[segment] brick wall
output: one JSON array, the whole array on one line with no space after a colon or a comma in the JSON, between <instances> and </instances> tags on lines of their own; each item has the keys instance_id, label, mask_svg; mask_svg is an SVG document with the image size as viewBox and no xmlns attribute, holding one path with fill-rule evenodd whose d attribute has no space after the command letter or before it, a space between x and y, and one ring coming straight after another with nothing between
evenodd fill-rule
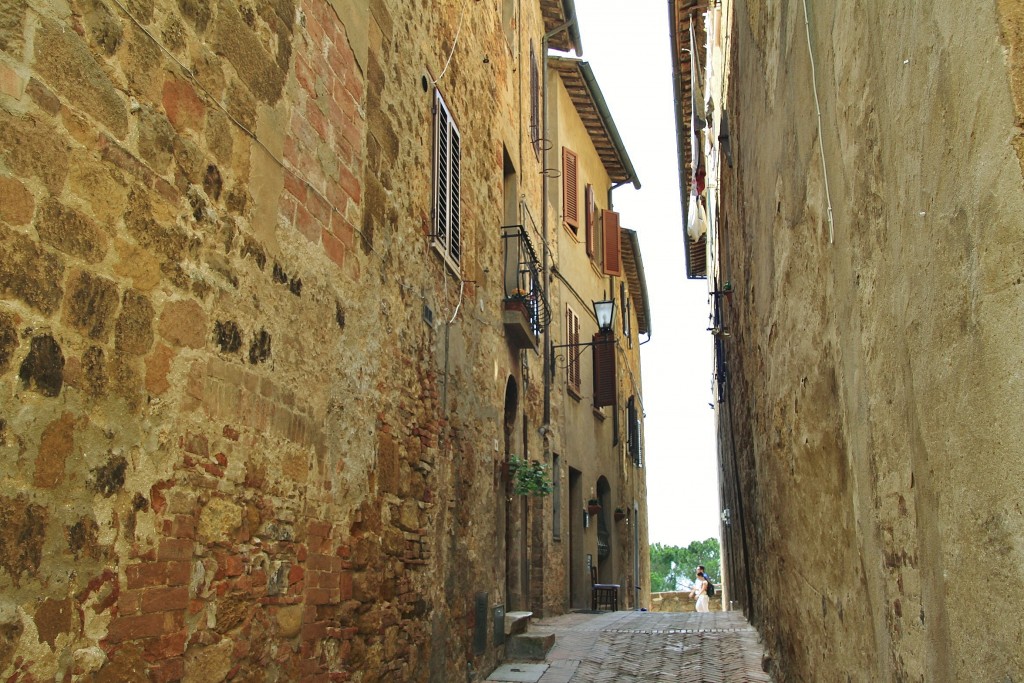
<instances>
[{"instance_id":1,"label":"brick wall","mask_svg":"<svg viewBox=\"0 0 1024 683\"><path fill-rule=\"evenodd\" d=\"M419 85L426 67L439 74L460 20L455 14L421 17L405 2L371 2L366 64L355 59L342 21L325 0L226 2L73 0L66 4L33 0L0 8L0 456L0 604L0 676L16 679L177 680L452 680L471 658L472 595L485 590L496 603L503 585L496 550L494 441L505 379L522 367L500 334L500 201L492 202L502 143L518 141L513 105L499 115L478 106L481 91L506 100L515 94L513 62L500 27L470 16L444 87L467 140L463 193L466 239L462 317L446 331L421 319L425 305L446 321L453 315L460 288L428 246L430 101ZM540 175L523 170L522 188L539 207ZM540 397L535 386L524 399L524 410L539 412ZM484 671L500 654L491 648L473 667ZM540 25L535 9L522 20Z\"/></svg>"}]
</instances>

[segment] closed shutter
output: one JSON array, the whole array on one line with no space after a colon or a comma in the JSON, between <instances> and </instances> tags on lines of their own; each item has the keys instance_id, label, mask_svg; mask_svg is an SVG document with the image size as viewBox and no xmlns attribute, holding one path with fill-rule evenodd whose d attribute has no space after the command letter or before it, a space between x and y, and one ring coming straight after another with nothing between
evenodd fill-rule
<instances>
[{"instance_id":1,"label":"closed shutter","mask_svg":"<svg viewBox=\"0 0 1024 683\"><path fill-rule=\"evenodd\" d=\"M596 208L595 203L593 185L587 184L585 188L585 230L586 252L592 259L595 252L595 237L594 233L595 229Z\"/></svg>"},{"instance_id":2,"label":"closed shutter","mask_svg":"<svg viewBox=\"0 0 1024 683\"><path fill-rule=\"evenodd\" d=\"M614 332L597 332L593 338L594 396L594 407L600 407L614 405L616 393L615 351Z\"/></svg>"},{"instance_id":3,"label":"closed shutter","mask_svg":"<svg viewBox=\"0 0 1024 683\"><path fill-rule=\"evenodd\" d=\"M433 198L434 220L434 244L452 268L458 271L461 255L461 203L460 199L461 153L461 141L458 129L439 91L435 91L434 166L434 194Z\"/></svg>"},{"instance_id":4,"label":"closed shutter","mask_svg":"<svg viewBox=\"0 0 1024 683\"><path fill-rule=\"evenodd\" d=\"M640 427L640 418L639 411L637 410L635 397L631 396L628 400L627 405L627 430L628 450L634 465L638 467L642 466Z\"/></svg>"},{"instance_id":5,"label":"closed shutter","mask_svg":"<svg viewBox=\"0 0 1024 683\"><path fill-rule=\"evenodd\" d=\"M567 148L563 147L562 153L563 215L565 223L571 228L574 233L578 232L579 223L578 208L577 154Z\"/></svg>"},{"instance_id":6,"label":"closed shutter","mask_svg":"<svg viewBox=\"0 0 1024 683\"><path fill-rule=\"evenodd\" d=\"M603 234L603 272L608 275L621 276L621 237L619 219L619 213L607 210L602 212Z\"/></svg>"},{"instance_id":7,"label":"closed shutter","mask_svg":"<svg viewBox=\"0 0 1024 683\"><path fill-rule=\"evenodd\" d=\"M566 338L568 359L567 368L567 385L578 394L581 386L580 355L579 349L580 337L580 319L571 308L566 306Z\"/></svg>"}]
</instances>

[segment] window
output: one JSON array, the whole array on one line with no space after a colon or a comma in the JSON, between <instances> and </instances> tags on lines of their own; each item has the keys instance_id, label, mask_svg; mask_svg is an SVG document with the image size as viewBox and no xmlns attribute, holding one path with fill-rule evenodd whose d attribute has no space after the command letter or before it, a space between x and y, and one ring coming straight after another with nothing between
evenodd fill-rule
<instances>
[{"instance_id":1,"label":"window","mask_svg":"<svg viewBox=\"0 0 1024 683\"><path fill-rule=\"evenodd\" d=\"M594 393L593 404L596 408L615 405L617 376L616 371L616 354L614 332L610 331L596 333L593 338L593 389ZM615 440L617 443L617 411L616 414Z\"/></svg>"},{"instance_id":2,"label":"window","mask_svg":"<svg viewBox=\"0 0 1024 683\"><path fill-rule=\"evenodd\" d=\"M596 207L593 186L588 183L585 187L585 232L586 252L593 260L595 253L595 231Z\"/></svg>"},{"instance_id":3,"label":"window","mask_svg":"<svg viewBox=\"0 0 1024 683\"><path fill-rule=\"evenodd\" d=\"M563 215L564 222L574 235L578 233L579 224L578 205L577 155L567 148L563 147L562 152Z\"/></svg>"},{"instance_id":4,"label":"window","mask_svg":"<svg viewBox=\"0 0 1024 683\"><path fill-rule=\"evenodd\" d=\"M460 170L461 152L459 131L439 91L435 89L434 170L433 216L434 220L434 245L442 255L449 266L458 272L460 260L461 240Z\"/></svg>"},{"instance_id":5,"label":"window","mask_svg":"<svg viewBox=\"0 0 1024 683\"><path fill-rule=\"evenodd\" d=\"M540 85L539 70L533 42L531 40L530 53L530 133L532 145L536 156L539 160L541 143L540 136Z\"/></svg>"},{"instance_id":6,"label":"window","mask_svg":"<svg viewBox=\"0 0 1024 683\"><path fill-rule=\"evenodd\" d=\"M560 540L561 536L561 459L559 454L555 453L552 456L552 535L554 540Z\"/></svg>"},{"instance_id":7,"label":"window","mask_svg":"<svg viewBox=\"0 0 1024 683\"><path fill-rule=\"evenodd\" d=\"M567 384L569 391L579 398L581 383L579 342L580 344L580 319L571 307L566 305L566 343L570 345L566 350L568 359L567 368Z\"/></svg>"},{"instance_id":8,"label":"window","mask_svg":"<svg viewBox=\"0 0 1024 683\"><path fill-rule=\"evenodd\" d=\"M631 324L631 304L630 299L627 295L626 286L624 282L620 282L620 299L621 305L620 309L622 318L622 332L627 341L627 345L632 349Z\"/></svg>"},{"instance_id":9,"label":"window","mask_svg":"<svg viewBox=\"0 0 1024 683\"><path fill-rule=\"evenodd\" d=\"M627 442L628 450L633 464L637 467L642 467L643 465L640 413L637 409L635 397L631 396L628 400L627 405Z\"/></svg>"},{"instance_id":10,"label":"window","mask_svg":"<svg viewBox=\"0 0 1024 683\"><path fill-rule=\"evenodd\" d=\"M621 237L619 219L619 214L613 211L606 210L602 212L603 252L603 272L608 275L621 276Z\"/></svg>"}]
</instances>

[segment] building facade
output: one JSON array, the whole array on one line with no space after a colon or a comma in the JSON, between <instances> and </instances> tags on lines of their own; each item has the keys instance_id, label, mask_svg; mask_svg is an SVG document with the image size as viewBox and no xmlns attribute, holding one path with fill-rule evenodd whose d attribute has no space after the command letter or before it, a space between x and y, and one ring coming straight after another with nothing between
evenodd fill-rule
<instances>
[{"instance_id":1,"label":"building facade","mask_svg":"<svg viewBox=\"0 0 1024 683\"><path fill-rule=\"evenodd\" d=\"M1020 272L1022 192L1022 16L1018 5L1003 2L973 6L970 13L954 2L905 5L871 1L841 7L815 3L688 2L674 1L677 73L686 81L679 107L681 136L699 135L702 157L681 168L683 179L706 209L703 229L690 232L690 250L704 248L704 271L713 303L715 390L727 600L744 609L763 634L776 680L911 681L1020 680L1024 675L1021 619L1024 518L1019 504L1024 467L1020 454L1021 421L1003 410L1021 403Z\"/></svg>"},{"instance_id":2,"label":"building facade","mask_svg":"<svg viewBox=\"0 0 1024 683\"><path fill-rule=\"evenodd\" d=\"M615 162L598 160L573 107L544 103L562 95L545 53L581 49L571 0L410 3L396 0L268 0L203 3L163 0L32 0L0 8L0 462L0 676L68 680L480 680L503 655L500 612L527 608L547 615L583 605L589 590L580 569L591 554L603 580L623 583L623 607L643 603L647 582L639 337L650 325L636 234L622 229L619 272L586 271L564 250L559 171L548 131L573 140L601 208L609 209ZM588 391L565 400L562 322L570 283L583 297L616 299L612 403L596 410ZM512 493L511 456L547 465L554 491L540 498ZM585 528L583 508L592 486L609 517Z\"/></svg>"}]
</instances>

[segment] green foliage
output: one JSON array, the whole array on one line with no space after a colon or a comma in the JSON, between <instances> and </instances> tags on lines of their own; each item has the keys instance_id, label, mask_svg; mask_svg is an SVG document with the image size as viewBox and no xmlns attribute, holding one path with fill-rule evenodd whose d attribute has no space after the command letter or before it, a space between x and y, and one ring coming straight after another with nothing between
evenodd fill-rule
<instances>
[{"instance_id":1,"label":"green foliage","mask_svg":"<svg viewBox=\"0 0 1024 683\"><path fill-rule=\"evenodd\" d=\"M512 455L509 459L509 473L513 483L513 494L518 495L525 495L544 496L550 494L552 490L552 483L548 471L548 466L537 460L528 461Z\"/></svg>"},{"instance_id":2,"label":"green foliage","mask_svg":"<svg viewBox=\"0 0 1024 683\"><path fill-rule=\"evenodd\" d=\"M651 564L651 592L675 591L682 588L682 579L694 580L697 565L703 565L709 578L716 583L720 580L720 544L717 538L709 538L703 541L693 541L687 547L667 546L656 543L650 546Z\"/></svg>"}]
</instances>

